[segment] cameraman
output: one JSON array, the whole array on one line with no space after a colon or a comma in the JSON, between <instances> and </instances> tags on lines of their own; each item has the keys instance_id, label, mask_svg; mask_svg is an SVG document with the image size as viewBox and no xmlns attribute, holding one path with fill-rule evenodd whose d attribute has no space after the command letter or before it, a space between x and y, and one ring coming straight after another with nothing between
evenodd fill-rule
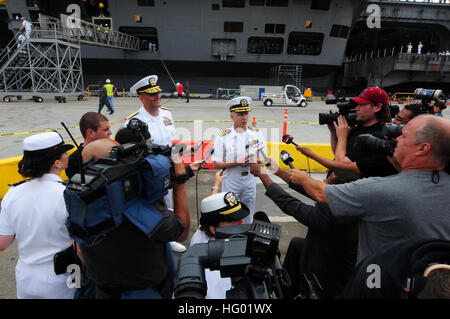
<instances>
[{"instance_id":1,"label":"cameraman","mask_svg":"<svg viewBox=\"0 0 450 319\"><path fill-rule=\"evenodd\" d=\"M337 167L343 169L351 169L365 177L374 176L386 176L398 173L395 168L383 154L372 154L371 152L362 150L355 146L358 136L364 134L370 134L379 138L383 138L382 129L384 124L391 121L391 114L389 108L389 98L386 92L380 88L376 87L368 87L357 97L350 99L350 103L355 103L356 119L358 123L355 127L350 128L344 117L340 116L337 123L328 124L331 138L331 145L336 161L349 163L358 161L358 168L353 165L353 169L349 167Z\"/></svg>"},{"instance_id":2,"label":"cameraman","mask_svg":"<svg viewBox=\"0 0 450 319\"><path fill-rule=\"evenodd\" d=\"M172 185L174 190L174 212L168 209L162 197L151 204L140 203L140 209L146 206L150 209L155 209L162 214L162 219L148 236L129 219L123 216L123 222L113 230L90 241L83 242L80 246L88 274L94 281L96 285L95 297L103 299L124 298L168 298L172 296L174 265L173 257L167 243L173 240L187 240L190 222L186 196L185 185L174 181ZM83 158L94 156L99 157L104 156L106 149L110 150L112 145L109 140L103 139L89 144L82 152L90 155ZM185 174L183 162L174 156L174 167L176 177ZM104 144L110 145L105 149Z\"/></svg>"},{"instance_id":3,"label":"cameraman","mask_svg":"<svg viewBox=\"0 0 450 319\"><path fill-rule=\"evenodd\" d=\"M267 173L263 171L260 165L251 163L251 173L260 179L266 189L266 195L286 214L293 217L308 228L306 239L292 238L283 265L288 272L292 283L289 291L284 296L292 299L301 293L305 294L303 274L314 274L318 279L323 289L322 298L333 298L339 296L355 268L358 239L358 228L353 218L334 218L327 204L318 203L314 206L308 205L284 191L278 184L273 182ZM324 181L327 184L342 184L358 180L359 176L353 172L342 170L330 171ZM288 183L291 188L307 196L302 187L289 182L289 173L280 169L274 160L271 160L271 171Z\"/></svg>"},{"instance_id":4,"label":"cameraman","mask_svg":"<svg viewBox=\"0 0 450 319\"><path fill-rule=\"evenodd\" d=\"M434 104L433 108L434 112L434 115L441 117L443 117L442 112L447 107L444 102L440 101L436 101Z\"/></svg>"},{"instance_id":5,"label":"cameraman","mask_svg":"<svg viewBox=\"0 0 450 319\"><path fill-rule=\"evenodd\" d=\"M345 124L345 128L350 131L347 136L339 136L336 123L333 121L333 125L327 124L330 132L332 150L335 155L337 160L344 161L354 161L360 158L371 156L371 153L364 153L359 151L354 148L357 136L363 134L370 134L382 138L382 128L383 124L390 121L391 117L388 105L389 101L389 97L385 91L377 87L368 87L357 97L350 99L351 103L357 104L355 108L357 125L351 129Z\"/></svg>"},{"instance_id":6,"label":"cameraman","mask_svg":"<svg viewBox=\"0 0 450 319\"><path fill-rule=\"evenodd\" d=\"M433 114L431 108L425 105L418 103L414 103L416 104L409 104L404 106L402 110L398 113L392 121L393 124L400 125L404 125L406 124L415 117L421 114Z\"/></svg>"},{"instance_id":7,"label":"cameraman","mask_svg":"<svg viewBox=\"0 0 450 319\"><path fill-rule=\"evenodd\" d=\"M339 169L350 170L364 177L379 176L388 176L398 173L400 168L392 157L387 157L391 165L388 164L381 154L372 155L378 160L374 163L373 158L364 158L351 162L332 160L321 156L313 152L310 148L297 145L296 149L306 156L316 161L329 169ZM430 114L430 109L420 104L411 104L405 106L395 117L392 122L397 125L404 125L417 116L421 114ZM344 117L338 117L338 124L335 126L339 136L345 135L346 125Z\"/></svg>"},{"instance_id":8,"label":"cameraman","mask_svg":"<svg viewBox=\"0 0 450 319\"><path fill-rule=\"evenodd\" d=\"M384 243L419 236L450 240L450 200L448 193L450 186L450 176L442 170L448 163L450 156L450 121L431 115L420 115L406 124L397 140L394 156L401 168L401 173L392 176L368 178L344 185L328 185L307 176L305 172L294 170L290 171L290 182L302 185L310 196L322 203L328 203L333 216L340 217L356 217L359 221L359 233L358 262L369 255L375 252L378 246Z\"/></svg>"}]
</instances>

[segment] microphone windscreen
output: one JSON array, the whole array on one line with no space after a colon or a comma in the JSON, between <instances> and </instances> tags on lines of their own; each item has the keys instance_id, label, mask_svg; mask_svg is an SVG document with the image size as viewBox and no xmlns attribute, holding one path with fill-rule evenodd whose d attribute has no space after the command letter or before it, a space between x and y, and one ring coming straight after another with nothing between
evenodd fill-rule
<instances>
[{"instance_id":1,"label":"microphone windscreen","mask_svg":"<svg viewBox=\"0 0 450 319\"><path fill-rule=\"evenodd\" d=\"M269 218L265 212L259 211L255 213L253 217L254 220L258 220L264 222L271 223Z\"/></svg>"}]
</instances>

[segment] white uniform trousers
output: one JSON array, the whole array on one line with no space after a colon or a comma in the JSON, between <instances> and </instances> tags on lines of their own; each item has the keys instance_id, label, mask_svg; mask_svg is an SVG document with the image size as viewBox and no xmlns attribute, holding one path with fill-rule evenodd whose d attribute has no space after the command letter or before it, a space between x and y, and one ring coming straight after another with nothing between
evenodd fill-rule
<instances>
[{"instance_id":1,"label":"white uniform trousers","mask_svg":"<svg viewBox=\"0 0 450 319\"><path fill-rule=\"evenodd\" d=\"M69 274L56 275L54 272L54 266L53 262L34 265L30 265L23 263L19 260L16 266L16 281L17 295L18 299L73 299L76 289L68 287L66 282Z\"/></svg>"},{"instance_id":2,"label":"white uniform trousers","mask_svg":"<svg viewBox=\"0 0 450 319\"><path fill-rule=\"evenodd\" d=\"M248 208L250 210L250 214L244 219L244 223L251 224L253 221L253 216L255 212L256 190L256 180L254 176L250 173L244 177L239 173L229 172L226 177L222 182L222 192L232 192L236 195L240 202L244 203Z\"/></svg>"}]
</instances>

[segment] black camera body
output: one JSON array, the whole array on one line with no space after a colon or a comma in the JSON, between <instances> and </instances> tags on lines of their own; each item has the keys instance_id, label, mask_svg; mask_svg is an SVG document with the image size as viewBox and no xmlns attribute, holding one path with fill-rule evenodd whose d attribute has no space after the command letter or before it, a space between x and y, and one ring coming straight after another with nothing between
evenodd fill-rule
<instances>
[{"instance_id":1,"label":"black camera body","mask_svg":"<svg viewBox=\"0 0 450 319\"><path fill-rule=\"evenodd\" d=\"M402 130L405 126L404 124L402 125L398 125L391 123L385 124L382 129L383 136L385 136L389 138L390 139L395 139L401 135L402 134Z\"/></svg>"},{"instance_id":2,"label":"black camera body","mask_svg":"<svg viewBox=\"0 0 450 319\"><path fill-rule=\"evenodd\" d=\"M257 220L250 224L225 227L217 227L216 232L216 239L203 244L193 245L180 259L175 280L174 298L204 298L207 291L207 285L204 272L206 268L213 270L220 270L221 277L231 277L233 287L226 294L228 299L275 299L282 298L282 292L280 286L282 268L277 254L281 231L281 226Z\"/></svg>"},{"instance_id":3,"label":"black camera body","mask_svg":"<svg viewBox=\"0 0 450 319\"><path fill-rule=\"evenodd\" d=\"M349 126L353 126L357 125L355 108L357 104L351 100L344 102L339 102L335 105L338 107L338 112L332 113L319 113L319 125L329 124L333 124L331 123L336 122L339 116L344 116Z\"/></svg>"},{"instance_id":4,"label":"black camera body","mask_svg":"<svg viewBox=\"0 0 450 319\"><path fill-rule=\"evenodd\" d=\"M400 136L405 125L399 125L388 123L383 126L382 130L383 136L388 137L385 139L379 138L369 134L363 134L358 136L355 144L355 148L373 153L381 153L388 156L393 156L397 143L396 138Z\"/></svg>"},{"instance_id":5,"label":"black camera body","mask_svg":"<svg viewBox=\"0 0 450 319\"><path fill-rule=\"evenodd\" d=\"M319 125L329 124L333 124L331 123L336 122L339 116L344 116L349 126L355 126L358 122L356 118L356 109L357 103L351 100L344 102L340 102L335 105L338 107L338 112L332 113L319 113ZM399 105L388 105L392 117L399 113Z\"/></svg>"},{"instance_id":6,"label":"black camera body","mask_svg":"<svg viewBox=\"0 0 450 319\"><path fill-rule=\"evenodd\" d=\"M374 153L381 153L387 156L393 156L397 143L395 140L391 139L386 140L374 136L370 134L362 134L357 137L354 147L363 151Z\"/></svg>"}]
</instances>

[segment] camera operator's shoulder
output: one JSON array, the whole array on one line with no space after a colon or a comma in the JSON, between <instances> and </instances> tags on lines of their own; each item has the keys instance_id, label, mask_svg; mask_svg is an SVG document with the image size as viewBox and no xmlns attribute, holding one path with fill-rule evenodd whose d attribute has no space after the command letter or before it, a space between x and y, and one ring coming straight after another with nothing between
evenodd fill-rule
<instances>
[{"instance_id":1,"label":"camera operator's shoulder","mask_svg":"<svg viewBox=\"0 0 450 319\"><path fill-rule=\"evenodd\" d=\"M226 129L220 132L219 135L219 136L223 136L221 137L225 136L231 132L231 129L229 128L227 129Z\"/></svg>"}]
</instances>

